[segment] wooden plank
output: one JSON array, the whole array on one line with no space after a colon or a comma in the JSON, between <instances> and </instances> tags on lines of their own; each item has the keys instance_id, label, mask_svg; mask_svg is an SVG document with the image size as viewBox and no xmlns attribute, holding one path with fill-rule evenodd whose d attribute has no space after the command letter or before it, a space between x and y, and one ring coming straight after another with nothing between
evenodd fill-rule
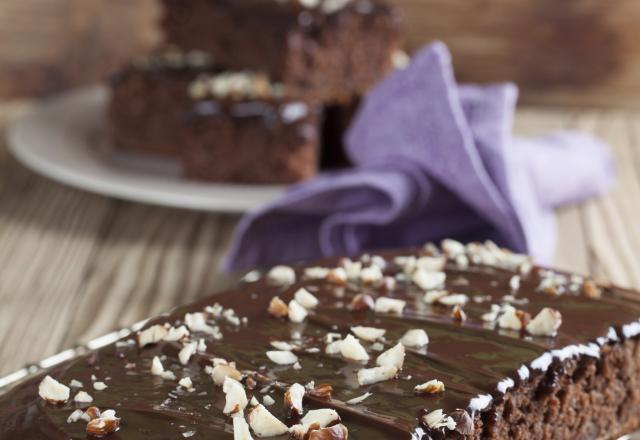
<instances>
[{"instance_id":1,"label":"wooden plank","mask_svg":"<svg viewBox=\"0 0 640 440\"><path fill-rule=\"evenodd\" d=\"M429 41L440 40L446 43L451 50L458 78L463 81L476 82L512 81L521 86L523 103L567 106L568 105L629 106L637 108L640 102L640 83L636 80L640 74L640 47L638 43L636 26L640 16L640 3L633 0L610 2L591 0L558 1L554 0L467 0L463 1L441 0L391 0L402 8L407 25L407 42L411 50Z\"/></svg>"},{"instance_id":2,"label":"wooden plank","mask_svg":"<svg viewBox=\"0 0 640 440\"><path fill-rule=\"evenodd\" d=\"M109 72L132 56L142 54L158 43L160 36L156 27L159 10L156 0L3 0L0 4L0 96L11 97L49 93L69 86L102 81Z\"/></svg>"}]
</instances>

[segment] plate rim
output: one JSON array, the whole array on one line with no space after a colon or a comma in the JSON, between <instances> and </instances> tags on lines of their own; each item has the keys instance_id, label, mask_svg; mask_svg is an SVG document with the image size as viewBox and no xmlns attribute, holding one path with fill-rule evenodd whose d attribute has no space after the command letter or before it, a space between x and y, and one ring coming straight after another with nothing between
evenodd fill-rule
<instances>
[{"instance_id":1,"label":"plate rim","mask_svg":"<svg viewBox=\"0 0 640 440\"><path fill-rule=\"evenodd\" d=\"M128 181L108 181L101 177L95 177L66 163L51 163L36 152L43 147L34 147L29 137L34 135L28 132L36 127L41 128L44 118L49 114L66 106L95 105L97 110L102 110L108 98L108 88L102 84L73 89L53 96L38 103L31 109L11 123L7 130L6 137L9 152L23 165L38 174L60 183L96 194L118 199L167 207L225 213L242 213L255 209L285 193L286 185L266 185L232 184L202 182L185 180L181 182L159 176L134 176L134 171L124 171L131 174ZM167 194L167 188L179 186L180 194L173 193ZM56 133L61 136L62 127L50 125L60 130ZM247 199L239 197L243 192L251 198ZM145 186L129 185L133 183L140 184L144 182ZM217 197L210 192L220 191ZM153 189L155 184L161 189ZM99 101L92 104L90 100Z\"/></svg>"}]
</instances>

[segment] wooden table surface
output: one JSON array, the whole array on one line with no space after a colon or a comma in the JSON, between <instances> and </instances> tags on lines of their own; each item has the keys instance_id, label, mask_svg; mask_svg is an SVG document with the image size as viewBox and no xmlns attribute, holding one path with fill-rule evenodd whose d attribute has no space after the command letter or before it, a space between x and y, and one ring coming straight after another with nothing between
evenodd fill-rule
<instances>
[{"instance_id":1,"label":"wooden table surface","mask_svg":"<svg viewBox=\"0 0 640 440\"><path fill-rule=\"evenodd\" d=\"M9 156L4 141L0 139L0 376L63 349L223 288L234 282L234 277L220 274L217 269L238 216L170 209L119 201L70 188L41 177L26 169ZM525 108L519 111L515 125L517 134L532 134L560 128L579 128L600 135L612 145L618 164L619 176L617 188L605 197L562 209L558 216L559 240L556 262L558 266L631 287L640 287L640 112L617 110L570 110ZM0 105L0 134L4 140L4 130L11 120L28 109L29 104L5 103Z\"/></svg>"}]
</instances>

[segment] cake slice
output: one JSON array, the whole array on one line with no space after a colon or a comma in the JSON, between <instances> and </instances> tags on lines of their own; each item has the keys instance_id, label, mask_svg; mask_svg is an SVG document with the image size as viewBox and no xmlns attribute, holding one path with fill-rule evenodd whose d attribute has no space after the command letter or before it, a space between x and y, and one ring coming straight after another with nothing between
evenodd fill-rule
<instances>
[{"instance_id":1,"label":"cake slice","mask_svg":"<svg viewBox=\"0 0 640 440\"><path fill-rule=\"evenodd\" d=\"M354 95L362 95L390 71L392 55L400 43L400 21L396 9L378 0L163 0L165 10L162 26L167 43L185 50L203 50L228 69L262 71L275 81L282 83L291 91L304 94L307 98L327 102L351 100Z\"/></svg>"},{"instance_id":2,"label":"cake slice","mask_svg":"<svg viewBox=\"0 0 640 440\"><path fill-rule=\"evenodd\" d=\"M77 356L23 381L0 397L0 439L79 439L90 438L157 439L180 438L205 439L293 438L298 439L613 439L640 427L640 303L636 292L597 284L585 277L534 266L526 256L511 253L489 242L467 245L446 239L438 249L434 246L362 256L356 259L332 259L302 267L276 266L265 274L249 273L237 289L216 295L153 319L115 343L93 351L79 351Z\"/></svg>"},{"instance_id":3,"label":"cake slice","mask_svg":"<svg viewBox=\"0 0 640 440\"><path fill-rule=\"evenodd\" d=\"M210 62L201 52L171 52L154 55L143 62L129 65L112 80L108 120L112 143L116 149L174 157L180 160L186 178L223 182L246 183L291 183L314 176L318 169L323 118L321 106L290 93L282 85L273 82L263 74L246 71L239 72L223 70Z\"/></svg>"}]
</instances>

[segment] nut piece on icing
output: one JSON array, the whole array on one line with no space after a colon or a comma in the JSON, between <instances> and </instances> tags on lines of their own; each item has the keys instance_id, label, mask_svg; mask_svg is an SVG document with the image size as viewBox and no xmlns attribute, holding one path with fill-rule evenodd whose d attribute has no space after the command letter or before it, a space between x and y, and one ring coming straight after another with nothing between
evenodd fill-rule
<instances>
[{"instance_id":1,"label":"nut piece on icing","mask_svg":"<svg viewBox=\"0 0 640 440\"><path fill-rule=\"evenodd\" d=\"M535 336L555 336L562 322L562 317L559 311L548 307L545 307L532 319L526 327L528 333Z\"/></svg>"},{"instance_id":2,"label":"nut piece on icing","mask_svg":"<svg viewBox=\"0 0 640 440\"><path fill-rule=\"evenodd\" d=\"M446 290L431 290L433 291L426 292L424 296L424 302L428 304L433 304L438 302L440 298L447 296L450 293Z\"/></svg>"},{"instance_id":3,"label":"nut piece on icing","mask_svg":"<svg viewBox=\"0 0 640 440\"><path fill-rule=\"evenodd\" d=\"M233 428L234 440L253 440L253 439L250 433L249 426L243 417L233 417Z\"/></svg>"},{"instance_id":4,"label":"nut piece on icing","mask_svg":"<svg viewBox=\"0 0 640 440\"><path fill-rule=\"evenodd\" d=\"M158 356L154 356L150 370L152 375L160 375L164 372L164 368L161 361Z\"/></svg>"},{"instance_id":5,"label":"nut piece on icing","mask_svg":"<svg viewBox=\"0 0 640 440\"><path fill-rule=\"evenodd\" d=\"M307 290L304 288L299 288L294 295L294 298L297 302L299 304L306 309L312 309L316 307L319 302L317 298Z\"/></svg>"},{"instance_id":6,"label":"nut piece on icing","mask_svg":"<svg viewBox=\"0 0 640 440\"><path fill-rule=\"evenodd\" d=\"M581 288L582 293L586 296L593 299L599 299L602 294L602 290L596 283L591 280L585 280Z\"/></svg>"},{"instance_id":7,"label":"nut piece on icing","mask_svg":"<svg viewBox=\"0 0 640 440\"><path fill-rule=\"evenodd\" d=\"M83 391L79 391L74 398L74 401L78 403L91 403L93 400L92 396L90 396L87 392Z\"/></svg>"},{"instance_id":8,"label":"nut piece on icing","mask_svg":"<svg viewBox=\"0 0 640 440\"><path fill-rule=\"evenodd\" d=\"M446 272L441 272L431 271L423 269L417 269L414 273L412 277L412 281L419 287L424 290L431 290L435 289L442 288L446 279Z\"/></svg>"},{"instance_id":9,"label":"nut piece on icing","mask_svg":"<svg viewBox=\"0 0 640 440\"><path fill-rule=\"evenodd\" d=\"M400 340L400 343L407 347L423 347L429 343L429 339L427 334L425 330L421 329L411 329L404 334Z\"/></svg>"},{"instance_id":10,"label":"nut piece on icing","mask_svg":"<svg viewBox=\"0 0 640 440\"><path fill-rule=\"evenodd\" d=\"M357 338L350 334L343 340L342 340L339 346L341 355L345 358L350 360L359 361L366 361L370 358L368 354Z\"/></svg>"},{"instance_id":11,"label":"nut piece on icing","mask_svg":"<svg viewBox=\"0 0 640 440\"><path fill-rule=\"evenodd\" d=\"M434 394L441 393L445 391L445 387L444 383L436 379L434 379L414 387L414 391L419 394Z\"/></svg>"},{"instance_id":12,"label":"nut piece on icing","mask_svg":"<svg viewBox=\"0 0 640 440\"><path fill-rule=\"evenodd\" d=\"M289 351L284 351L276 350L274 351L267 351L266 354L269 359L273 362L279 365L290 365L294 364L298 361L298 357L293 353Z\"/></svg>"},{"instance_id":13,"label":"nut piece on icing","mask_svg":"<svg viewBox=\"0 0 640 440\"><path fill-rule=\"evenodd\" d=\"M361 311L372 310L375 306L373 298L369 295L365 294L357 294L353 299L350 306L351 310L356 311Z\"/></svg>"},{"instance_id":14,"label":"nut piece on icing","mask_svg":"<svg viewBox=\"0 0 640 440\"><path fill-rule=\"evenodd\" d=\"M337 267L332 269L328 273L326 277L327 282L342 286L347 285L348 275L345 269L341 267Z\"/></svg>"},{"instance_id":15,"label":"nut piece on icing","mask_svg":"<svg viewBox=\"0 0 640 440\"><path fill-rule=\"evenodd\" d=\"M40 397L50 403L56 404L68 402L70 394L70 388L54 379L50 376L46 376L39 384L38 392Z\"/></svg>"},{"instance_id":16,"label":"nut piece on icing","mask_svg":"<svg viewBox=\"0 0 640 440\"><path fill-rule=\"evenodd\" d=\"M366 369L362 369L358 371L357 376L358 382L361 386L368 385L392 379L397 374L398 370L395 366L381 366Z\"/></svg>"},{"instance_id":17,"label":"nut piece on icing","mask_svg":"<svg viewBox=\"0 0 640 440\"><path fill-rule=\"evenodd\" d=\"M259 438L276 436L284 434L288 432L287 426L279 420L264 407L263 405L259 404L249 412L248 417L250 427Z\"/></svg>"},{"instance_id":18,"label":"nut piece on icing","mask_svg":"<svg viewBox=\"0 0 640 440\"><path fill-rule=\"evenodd\" d=\"M268 313L276 318L280 318L288 316L288 305L277 296L274 296L271 300L268 309Z\"/></svg>"},{"instance_id":19,"label":"nut piece on icing","mask_svg":"<svg viewBox=\"0 0 640 440\"><path fill-rule=\"evenodd\" d=\"M389 313L402 314L404 308L407 302L402 300L392 298L384 297L378 297L375 302L375 311L378 313Z\"/></svg>"},{"instance_id":20,"label":"nut piece on icing","mask_svg":"<svg viewBox=\"0 0 640 440\"><path fill-rule=\"evenodd\" d=\"M295 271L291 267L282 265L279 265L274 267L268 272L267 276L268 280L275 284L280 285L284 285L293 284L296 279Z\"/></svg>"},{"instance_id":21,"label":"nut piece on icing","mask_svg":"<svg viewBox=\"0 0 640 440\"><path fill-rule=\"evenodd\" d=\"M187 365L192 355L196 353L198 343L194 341L195 342L186 343L180 351L178 355L179 360L182 365Z\"/></svg>"},{"instance_id":22,"label":"nut piece on icing","mask_svg":"<svg viewBox=\"0 0 640 440\"><path fill-rule=\"evenodd\" d=\"M530 320L530 315L509 305L504 305L502 308L502 313L498 321L498 327L505 329L509 329L518 331L526 327Z\"/></svg>"},{"instance_id":23,"label":"nut piece on icing","mask_svg":"<svg viewBox=\"0 0 640 440\"><path fill-rule=\"evenodd\" d=\"M456 427L456 423L453 418L445 414L442 409L437 409L421 417L422 421L430 428L435 429L446 428L453 431Z\"/></svg>"},{"instance_id":24,"label":"nut piece on icing","mask_svg":"<svg viewBox=\"0 0 640 440\"><path fill-rule=\"evenodd\" d=\"M452 311L451 316L455 321L461 323L466 321L467 317L466 313L463 310L459 305L455 305Z\"/></svg>"},{"instance_id":25,"label":"nut piece on icing","mask_svg":"<svg viewBox=\"0 0 640 440\"><path fill-rule=\"evenodd\" d=\"M442 248L449 258L454 258L466 252L465 246L461 242L451 239L444 239L441 243Z\"/></svg>"},{"instance_id":26,"label":"nut piece on icing","mask_svg":"<svg viewBox=\"0 0 640 440\"><path fill-rule=\"evenodd\" d=\"M120 426L120 419L116 417L106 417L102 416L102 417L94 419L89 421L86 428L86 433L91 436L100 437L105 436L112 433L117 431Z\"/></svg>"},{"instance_id":27,"label":"nut piece on icing","mask_svg":"<svg viewBox=\"0 0 640 440\"><path fill-rule=\"evenodd\" d=\"M288 316L291 322L295 323L299 323L303 322L308 314L307 310L294 299L289 302L288 307Z\"/></svg>"},{"instance_id":28,"label":"nut piece on icing","mask_svg":"<svg viewBox=\"0 0 640 440\"><path fill-rule=\"evenodd\" d=\"M309 425L317 423L321 428L323 428L341 420L339 415L334 409L326 408L321 409L309 410L305 416L301 420L302 425Z\"/></svg>"},{"instance_id":29,"label":"nut piece on icing","mask_svg":"<svg viewBox=\"0 0 640 440\"><path fill-rule=\"evenodd\" d=\"M137 336L138 345L140 348L144 347L148 345L154 344L162 340L167 336L168 330L162 325L154 325L150 327L139 332Z\"/></svg>"},{"instance_id":30,"label":"nut piece on icing","mask_svg":"<svg viewBox=\"0 0 640 440\"><path fill-rule=\"evenodd\" d=\"M190 334L189 330L183 325L176 328L174 327L170 327L164 339L166 341L180 341L188 338Z\"/></svg>"},{"instance_id":31,"label":"nut piece on icing","mask_svg":"<svg viewBox=\"0 0 640 440\"><path fill-rule=\"evenodd\" d=\"M399 343L398 344L379 355L376 360L376 364L380 366L392 366L401 371L404 362L405 354L405 348L403 344Z\"/></svg>"},{"instance_id":32,"label":"nut piece on icing","mask_svg":"<svg viewBox=\"0 0 640 440\"><path fill-rule=\"evenodd\" d=\"M243 375L236 369L229 365L219 364L212 369L211 376L213 380L216 385L221 386L224 384L226 378L229 377L237 381L240 381Z\"/></svg>"},{"instance_id":33,"label":"nut piece on icing","mask_svg":"<svg viewBox=\"0 0 640 440\"><path fill-rule=\"evenodd\" d=\"M307 391L307 394L314 397L324 399L331 399L333 390L333 388L330 384L324 383L316 385Z\"/></svg>"},{"instance_id":34,"label":"nut piece on icing","mask_svg":"<svg viewBox=\"0 0 640 440\"><path fill-rule=\"evenodd\" d=\"M342 424L338 424L333 426L316 430L312 430L309 436L309 440L348 440L348 431L346 427Z\"/></svg>"},{"instance_id":35,"label":"nut piece on icing","mask_svg":"<svg viewBox=\"0 0 640 440\"><path fill-rule=\"evenodd\" d=\"M464 294L449 294L439 298L437 301L439 304L447 306L457 306L455 305L463 306L469 301L469 297Z\"/></svg>"},{"instance_id":36,"label":"nut piece on icing","mask_svg":"<svg viewBox=\"0 0 640 440\"><path fill-rule=\"evenodd\" d=\"M360 272L360 279L363 284L374 284L380 282L384 276L382 271L378 265L374 265L367 267L363 268Z\"/></svg>"},{"instance_id":37,"label":"nut piece on icing","mask_svg":"<svg viewBox=\"0 0 640 440\"><path fill-rule=\"evenodd\" d=\"M223 411L223 413L227 415L236 413L244 410L248 403L248 400L243 385L239 382L229 377L226 377L223 386L223 391L225 394L225 405Z\"/></svg>"},{"instance_id":38,"label":"nut piece on icing","mask_svg":"<svg viewBox=\"0 0 640 440\"><path fill-rule=\"evenodd\" d=\"M372 327L356 326L351 328L351 330L357 337L366 341L373 342L383 337L387 330Z\"/></svg>"},{"instance_id":39,"label":"nut piece on icing","mask_svg":"<svg viewBox=\"0 0 640 440\"><path fill-rule=\"evenodd\" d=\"M305 394L305 387L297 383L293 383L285 392L284 397L284 404L288 417L302 416L303 412L303 398Z\"/></svg>"}]
</instances>

